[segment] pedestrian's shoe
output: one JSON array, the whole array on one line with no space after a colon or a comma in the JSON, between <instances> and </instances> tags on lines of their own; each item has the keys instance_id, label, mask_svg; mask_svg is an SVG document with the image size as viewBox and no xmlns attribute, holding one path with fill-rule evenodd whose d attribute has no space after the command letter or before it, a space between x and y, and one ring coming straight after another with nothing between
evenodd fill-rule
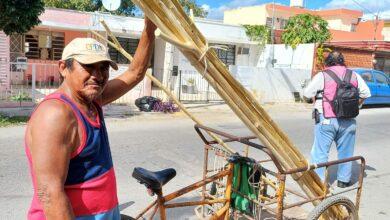
<instances>
[{"instance_id":1,"label":"pedestrian's shoe","mask_svg":"<svg viewBox=\"0 0 390 220\"><path fill-rule=\"evenodd\" d=\"M338 180L337 185L339 188L345 188L353 185L351 181L347 182L339 181Z\"/></svg>"}]
</instances>

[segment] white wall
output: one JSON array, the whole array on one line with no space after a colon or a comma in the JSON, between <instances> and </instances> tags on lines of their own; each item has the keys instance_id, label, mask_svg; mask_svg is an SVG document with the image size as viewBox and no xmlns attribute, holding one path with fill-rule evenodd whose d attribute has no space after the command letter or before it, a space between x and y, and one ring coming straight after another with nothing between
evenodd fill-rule
<instances>
[{"instance_id":1,"label":"white wall","mask_svg":"<svg viewBox=\"0 0 390 220\"><path fill-rule=\"evenodd\" d=\"M222 43L250 43L249 39L246 35L246 32L244 27L238 25L234 25L224 24L220 22L213 21L207 20L202 20L196 19L196 25L200 32L205 36L207 40L211 42Z\"/></svg>"},{"instance_id":2,"label":"white wall","mask_svg":"<svg viewBox=\"0 0 390 220\"><path fill-rule=\"evenodd\" d=\"M156 39L155 43L154 54L154 76L161 81L163 80L163 73L165 57L166 43L166 42L161 39Z\"/></svg>"},{"instance_id":3,"label":"white wall","mask_svg":"<svg viewBox=\"0 0 390 220\"><path fill-rule=\"evenodd\" d=\"M357 24L358 22L358 20L353 18L345 17L344 18L330 19L324 19L328 22L328 26L330 30L331 29L337 30L350 32L352 27L352 24Z\"/></svg>"},{"instance_id":4,"label":"white wall","mask_svg":"<svg viewBox=\"0 0 390 220\"><path fill-rule=\"evenodd\" d=\"M99 19L103 19L110 28L111 31L117 36L124 35L122 36L133 37L140 37L141 34L144 27L144 20L139 18L132 17L118 16L107 14L97 13L93 13L91 17L92 21L91 20L92 25L95 30L103 31L105 30L103 26L101 25Z\"/></svg>"},{"instance_id":5,"label":"white wall","mask_svg":"<svg viewBox=\"0 0 390 220\"><path fill-rule=\"evenodd\" d=\"M10 41L9 37L6 36L4 32L0 31L0 91L6 90L10 89L10 77L11 79L10 72L9 64L10 60Z\"/></svg>"},{"instance_id":6,"label":"white wall","mask_svg":"<svg viewBox=\"0 0 390 220\"><path fill-rule=\"evenodd\" d=\"M384 36L384 41L390 41L390 26L385 26L382 31L382 35Z\"/></svg>"},{"instance_id":7,"label":"white wall","mask_svg":"<svg viewBox=\"0 0 390 220\"><path fill-rule=\"evenodd\" d=\"M289 46L286 47L284 44L279 44L275 45L266 45L266 47L259 57L256 67L268 67L272 66L272 57L276 62L274 65L275 68L284 68L301 69L312 70L313 66L314 52L315 48L315 44L304 44L298 45L296 49L294 50Z\"/></svg>"},{"instance_id":8,"label":"white wall","mask_svg":"<svg viewBox=\"0 0 390 220\"><path fill-rule=\"evenodd\" d=\"M236 61L235 65L242 66L256 66L260 55L261 54L261 50L258 44L240 44L236 45ZM239 47L245 48L249 48L249 54L238 54Z\"/></svg>"},{"instance_id":9,"label":"white wall","mask_svg":"<svg viewBox=\"0 0 390 220\"><path fill-rule=\"evenodd\" d=\"M273 102L294 102L294 92L298 92L302 98L303 91L302 84L311 79L311 71L306 69L297 69L275 68L265 68L241 66L230 66L230 71L235 78L249 91L253 93L256 98L262 103Z\"/></svg>"}]
</instances>

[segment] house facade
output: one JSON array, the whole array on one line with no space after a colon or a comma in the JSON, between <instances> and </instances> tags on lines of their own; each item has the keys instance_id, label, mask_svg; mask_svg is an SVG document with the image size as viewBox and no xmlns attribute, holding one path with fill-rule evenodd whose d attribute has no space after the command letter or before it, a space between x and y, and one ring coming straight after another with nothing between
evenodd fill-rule
<instances>
[{"instance_id":1,"label":"house facade","mask_svg":"<svg viewBox=\"0 0 390 220\"><path fill-rule=\"evenodd\" d=\"M340 51L344 54L347 66L352 67L366 68L379 70L384 72L390 76L390 41L339 41L337 42L331 42L324 45L331 49Z\"/></svg>"},{"instance_id":2,"label":"house facade","mask_svg":"<svg viewBox=\"0 0 390 220\"><path fill-rule=\"evenodd\" d=\"M384 30L385 26L384 20L376 20L362 21L363 12L358 10L343 9L317 10L312 10L301 7L281 5L271 3L255 6L245 7L224 11L224 22L230 24L267 25L269 28L273 28L275 33L274 35L276 43L281 43L280 37L290 17L300 14L310 14L319 16L328 22L328 27L332 35L332 41L363 40L385 40L384 37L386 33L390 32L389 29Z\"/></svg>"},{"instance_id":3,"label":"house facade","mask_svg":"<svg viewBox=\"0 0 390 220\"><path fill-rule=\"evenodd\" d=\"M274 29L280 30L284 29L290 17L300 14L307 14L318 15L328 22L329 29L341 31L352 32L356 31L356 28L363 14L361 11L346 9L318 10L312 10L298 7L270 3L256 6L242 7L235 9L224 11L224 22L230 24L265 25L269 27L274 27Z\"/></svg>"},{"instance_id":4,"label":"house facade","mask_svg":"<svg viewBox=\"0 0 390 220\"><path fill-rule=\"evenodd\" d=\"M386 41L390 41L390 19L385 19L384 22L383 26L384 26L382 30L382 34L383 34L385 42Z\"/></svg>"},{"instance_id":5,"label":"house facade","mask_svg":"<svg viewBox=\"0 0 390 220\"><path fill-rule=\"evenodd\" d=\"M66 44L78 37L95 37L88 31L95 30L107 37L105 30L99 22L103 18L121 44L130 54L134 55L145 23L141 18L117 16L103 13L83 12L62 9L46 8L45 12L39 18L43 22L25 34L8 36L0 32L0 91L6 91L2 93L10 95L20 93L21 89L35 100L40 99L57 88L59 84L58 61ZM202 19L196 19L195 24L206 37L210 46L214 45L217 53L221 60L227 65L249 65L255 62L258 50L255 42L250 42L245 33L245 29L237 25L228 25L221 22ZM173 90L183 88L177 84L187 85L190 76L185 75L181 78L183 82L177 82L179 74L190 73L198 80L198 93L203 93L203 87L208 88L207 82L203 81L177 48L161 39L157 38L155 43L154 54L151 65L153 75L167 86L171 86ZM153 86L150 80L146 79L119 102L132 102L137 98L144 95L160 95L161 91ZM108 45L111 58L119 64L119 71L111 71L111 78L126 70L129 62L126 58L112 47ZM202 100L208 98L198 94L191 94L190 99L197 97ZM184 91L176 91L179 93Z\"/></svg>"}]
</instances>

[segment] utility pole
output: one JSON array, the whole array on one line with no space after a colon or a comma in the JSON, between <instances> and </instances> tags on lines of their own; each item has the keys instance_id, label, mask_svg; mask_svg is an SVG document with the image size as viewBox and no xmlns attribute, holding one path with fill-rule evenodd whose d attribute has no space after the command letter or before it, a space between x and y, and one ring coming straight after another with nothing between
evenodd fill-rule
<instances>
[{"instance_id":1,"label":"utility pole","mask_svg":"<svg viewBox=\"0 0 390 220\"><path fill-rule=\"evenodd\" d=\"M363 9L372 14L375 16L375 20L373 21L374 25L374 40L375 42L376 38L377 27L379 23L379 11L376 13L374 13L370 10L364 6L360 4L360 3L355 0L352 0L354 3Z\"/></svg>"},{"instance_id":2,"label":"utility pole","mask_svg":"<svg viewBox=\"0 0 390 220\"><path fill-rule=\"evenodd\" d=\"M272 20L271 31L271 42L272 44L276 43L274 41L274 33L275 17L275 0L273 0L272 16Z\"/></svg>"},{"instance_id":3,"label":"utility pole","mask_svg":"<svg viewBox=\"0 0 390 220\"><path fill-rule=\"evenodd\" d=\"M272 52L272 56L271 63L273 68L274 66L274 58L275 60L274 53L274 49L275 39L274 41L275 35L274 31L275 19L275 0L273 0L273 7L272 18L271 35Z\"/></svg>"},{"instance_id":4,"label":"utility pole","mask_svg":"<svg viewBox=\"0 0 390 220\"><path fill-rule=\"evenodd\" d=\"M379 19L378 12L375 16L374 27L374 42L376 40L377 26L378 28Z\"/></svg>"}]
</instances>

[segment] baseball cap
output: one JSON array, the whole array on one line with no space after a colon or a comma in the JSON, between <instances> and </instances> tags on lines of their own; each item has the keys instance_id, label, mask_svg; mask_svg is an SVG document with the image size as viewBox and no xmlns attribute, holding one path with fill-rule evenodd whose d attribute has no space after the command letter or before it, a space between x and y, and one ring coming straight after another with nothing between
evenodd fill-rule
<instances>
[{"instance_id":1,"label":"baseball cap","mask_svg":"<svg viewBox=\"0 0 390 220\"><path fill-rule=\"evenodd\" d=\"M91 64L103 61L108 61L113 69L117 70L118 68L117 64L111 60L106 46L99 42L95 39L91 38L74 38L64 49L62 55L62 60L66 60L72 58L80 63L85 64Z\"/></svg>"}]
</instances>

